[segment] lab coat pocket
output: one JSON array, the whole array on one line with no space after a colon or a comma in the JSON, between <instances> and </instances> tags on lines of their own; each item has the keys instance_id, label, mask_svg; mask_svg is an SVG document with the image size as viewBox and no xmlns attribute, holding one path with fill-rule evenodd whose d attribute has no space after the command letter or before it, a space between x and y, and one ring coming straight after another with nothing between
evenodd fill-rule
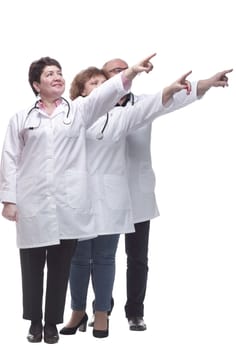
<instances>
[{"instance_id":1,"label":"lab coat pocket","mask_svg":"<svg viewBox=\"0 0 236 350\"><path fill-rule=\"evenodd\" d=\"M156 183L154 171L151 168L149 163L143 163L141 166L140 170L139 181L140 190L144 193L152 193L155 189L155 185Z\"/></svg>"},{"instance_id":2,"label":"lab coat pocket","mask_svg":"<svg viewBox=\"0 0 236 350\"><path fill-rule=\"evenodd\" d=\"M67 203L71 208L78 209L80 212L85 213L91 213L92 208L92 204L90 199L89 196L90 196L89 189L89 181L88 174L85 172L80 172L76 170L68 170L66 173L66 197Z\"/></svg>"},{"instance_id":3,"label":"lab coat pocket","mask_svg":"<svg viewBox=\"0 0 236 350\"><path fill-rule=\"evenodd\" d=\"M35 177L29 177L22 180L21 178L18 182L17 191L17 206L19 211L19 215L23 217L32 217L36 215L38 210L38 197L36 185Z\"/></svg>"},{"instance_id":4,"label":"lab coat pocket","mask_svg":"<svg viewBox=\"0 0 236 350\"><path fill-rule=\"evenodd\" d=\"M107 203L108 206L112 209L118 210L122 210L129 209L130 207L130 201L128 183L127 185L126 177L122 176L112 175L104 175L104 195L106 199Z\"/></svg>"}]
</instances>

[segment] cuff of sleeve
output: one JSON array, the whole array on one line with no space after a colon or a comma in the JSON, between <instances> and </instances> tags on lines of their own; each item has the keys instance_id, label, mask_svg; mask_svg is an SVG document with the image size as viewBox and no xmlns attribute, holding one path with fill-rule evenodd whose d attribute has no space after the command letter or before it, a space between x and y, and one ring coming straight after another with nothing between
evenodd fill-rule
<instances>
[{"instance_id":1,"label":"cuff of sleeve","mask_svg":"<svg viewBox=\"0 0 236 350\"><path fill-rule=\"evenodd\" d=\"M5 202L16 203L16 194L12 192L8 191L7 192L5 191L1 191L0 194L0 200L1 202Z\"/></svg>"}]
</instances>

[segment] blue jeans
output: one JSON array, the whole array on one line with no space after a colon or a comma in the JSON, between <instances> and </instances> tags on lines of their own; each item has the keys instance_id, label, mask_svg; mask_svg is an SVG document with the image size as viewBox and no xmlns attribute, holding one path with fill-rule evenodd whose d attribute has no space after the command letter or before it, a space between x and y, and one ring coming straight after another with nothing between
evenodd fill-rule
<instances>
[{"instance_id":1,"label":"blue jeans","mask_svg":"<svg viewBox=\"0 0 236 350\"><path fill-rule=\"evenodd\" d=\"M111 307L111 303L112 293L115 276L115 259L119 238L119 234L113 234L111 235L102 235L90 240L78 241L76 249L71 263L70 278L71 306L72 310L86 310L88 288L91 275L93 275L93 287L95 295L95 311L109 311Z\"/></svg>"}]
</instances>

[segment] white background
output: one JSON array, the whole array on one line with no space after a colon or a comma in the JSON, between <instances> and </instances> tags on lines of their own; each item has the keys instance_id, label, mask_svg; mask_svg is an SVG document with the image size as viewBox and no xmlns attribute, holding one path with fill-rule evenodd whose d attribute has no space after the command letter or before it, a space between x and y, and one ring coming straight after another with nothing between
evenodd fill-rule
<instances>
[{"instance_id":1,"label":"white background","mask_svg":"<svg viewBox=\"0 0 236 350\"><path fill-rule=\"evenodd\" d=\"M83 349L134 348L138 350L147 347L160 350L209 350L236 350L235 330L236 326L236 237L236 184L235 153L236 149L235 82L235 71L229 75L229 88L210 90L204 99L184 109L159 119L154 123L152 143L153 165L157 179L156 193L161 216L151 222L149 261L150 268L145 307L145 318L148 328L147 332L130 332L123 311L125 299L125 261L123 236L121 237L117 255L117 272L114 290L115 306L110 323L110 337L102 340L91 337L92 330L69 337L61 337L58 348ZM30 105L35 99L27 80L28 68L33 60L48 55L57 59L62 65L67 84L67 97L71 80L77 72L90 65L102 66L105 61L115 57L123 58L131 65L154 52L158 52L153 61L155 68L149 75L143 74L136 79L132 89L134 93L153 93L191 69L193 80L206 78L221 70L235 67L235 13L232 0L217 1L205 0L194 1L184 0L143 1L81 0L40 0L7 0L1 6L0 34L1 40L0 88L1 103L0 140L2 144L9 119L17 110ZM22 319L20 270L18 252L15 242L15 225L0 217L1 235L0 258L1 286L0 291L0 338L6 350L15 344L26 347L45 347L44 342L38 345L30 344L25 339L30 324ZM70 310L68 294L65 321L69 318ZM90 304L93 295L89 295L89 315L91 311Z\"/></svg>"}]
</instances>

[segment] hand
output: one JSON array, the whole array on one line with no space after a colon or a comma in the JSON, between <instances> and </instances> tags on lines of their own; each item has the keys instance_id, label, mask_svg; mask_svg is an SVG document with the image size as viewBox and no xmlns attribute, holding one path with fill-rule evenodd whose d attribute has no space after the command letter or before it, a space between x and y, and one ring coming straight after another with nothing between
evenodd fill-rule
<instances>
[{"instance_id":1,"label":"hand","mask_svg":"<svg viewBox=\"0 0 236 350\"><path fill-rule=\"evenodd\" d=\"M189 95L191 91L191 84L187 79L187 78L192 72L193 71L189 71L180 77L180 78L170 85L170 87L172 90L172 92L173 94L180 91L184 89L186 89L186 93Z\"/></svg>"},{"instance_id":2,"label":"hand","mask_svg":"<svg viewBox=\"0 0 236 350\"><path fill-rule=\"evenodd\" d=\"M126 77L127 79L132 80L138 74L142 72L144 72L148 73L153 69L153 65L150 61L155 55L156 57L156 53L153 54L147 57L135 65L132 66L126 69L123 73Z\"/></svg>"},{"instance_id":3,"label":"hand","mask_svg":"<svg viewBox=\"0 0 236 350\"><path fill-rule=\"evenodd\" d=\"M139 73L144 72L148 73L153 69L153 65L150 61L152 58L156 56L156 53L153 54L147 57L143 60L141 61L137 64L131 67L131 70L132 68L134 72L138 74Z\"/></svg>"},{"instance_id":4,"label":"hand","mask_svg":"<svg viewBox=\"0 0 236 350\"><path fill-rule=\"evenodd\" d=\"M232 72L233 70L234 69L229 69L217 73L213 76L207 79L198 81L197 90L197 95L198 97L202 96L212 87L224 87L228 86L228 79L227 74Z\"/></svg>"},{"instance_id":5,"label":"hand","mask_svg":"<svg viewBox=\"0 0 236 350\"><path fill-rule=\"evenodd\" d=\"M16 204L12 203L4 203L3 205L2 216L7 219L11 221L17 221L18 219L18 213L17 209Z\"/></svg>"},{"instance_id":6,"label":"hand","mask_svg":"<svg viewBox=\"0 0 236 350\"><path fill-rule=\"evenodd\" d=\"M228 79L227 74L232 72L234 70L232 69L228 69L230 70L225 70L221 72L216 73L215 75L210 78L211 82L211 86L218 87L224 87L228 86Z\"/></svg>"},{"instance_id":7,"label":"hand","mask_svg":"<svg viewBox=\"0 0 236 350\"><path fill-rule=\"evenodd\" d=\"M165 105L172 99L174 94L184 89L186 89L186 92L188 96L191 92L191 84L187 79L187 78L192 72L193 71L189 71L183 75L178 79L170 85L166 87L163 89L162 98L162 104Z\"/></svg>"}]
</instances>

